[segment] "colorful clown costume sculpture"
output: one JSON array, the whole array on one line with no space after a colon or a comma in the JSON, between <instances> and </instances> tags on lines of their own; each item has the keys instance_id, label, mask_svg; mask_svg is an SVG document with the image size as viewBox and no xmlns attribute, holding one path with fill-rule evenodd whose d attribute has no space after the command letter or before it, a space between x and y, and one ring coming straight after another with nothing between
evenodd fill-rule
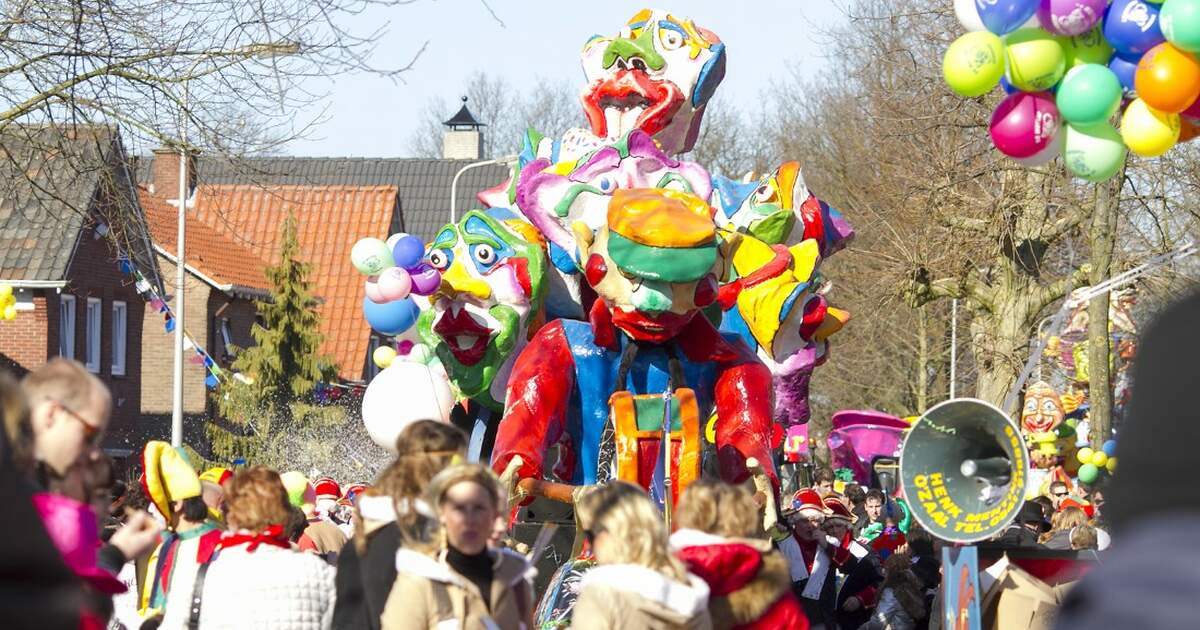
<instances>
[{"instance_id":1,"label":"colorful clown costume sculpture","mask_svg":"<svg viewBox=\"0 0 1200 630\"><path fill-rule=\"evenodd\" d=\"M605 226L581 245L585 260L585 277L598 296L586 321L557 320L544 326L518 357L510 381L505 413L499 428L492 459L493 468L500 473L516 455L521 457L520 478L542 478L545 453L556 443L567 447L556 474L574 484L592 484L618 477L646 482L648 469L654 468L658 445L631 445L636 454L614 452L631 437L613 434L620 425L641 427L656 419L660 430L664 417L643 418L662 408L663 392L672 392L672 417L707 417L711 409L717 412L716 444L721 477L736 483L747 479L746 457L771 462L772 409L770 372L738 338L722 336L700 310L715 301L718 283L727 265L708 204L688 193L657 189L617 190L610 202ZM679 462L691 456L685 445L672 458ZM638 470L620 470L621 461L628 462ZM679 477L683 482L690 471L680 470Z\"/></svg>"}]
</instances>

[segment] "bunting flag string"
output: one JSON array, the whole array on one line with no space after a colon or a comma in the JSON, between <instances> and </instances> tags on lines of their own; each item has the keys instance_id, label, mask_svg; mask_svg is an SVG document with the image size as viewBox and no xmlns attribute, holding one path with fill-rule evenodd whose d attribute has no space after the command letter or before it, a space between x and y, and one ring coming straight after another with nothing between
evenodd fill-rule
<instances>
[{"instance_id":1,"label":"bunting flag string","mask_svg":"<svg viewBox=\"0 0 1200 630\"><path fill-rule=\"evenodd\" d=\"M119 267L122 273L133 278L135 290L146 300L149 307L162 314L164 318L164 330L168 333L173 333L176 326L176 316L165 297L160 295L154 285L137 268L127 256L121 255L118 258ZM208 388L215 389L226 375L209 353L184 328L184 350L191 350L194 355L187 360L194 365L203 365L206 369L205 383Z\"/></svg>"}]
</instances>

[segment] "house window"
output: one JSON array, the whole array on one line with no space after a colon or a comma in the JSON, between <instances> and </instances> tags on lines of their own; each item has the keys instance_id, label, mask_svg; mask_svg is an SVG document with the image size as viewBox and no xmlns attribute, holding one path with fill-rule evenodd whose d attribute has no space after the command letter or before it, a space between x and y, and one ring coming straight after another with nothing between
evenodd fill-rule
<instances>
[{"instance_id":1,"label":"house window","mask_svg":"<svg viewBox=\"0 0 1200 630\"><path fill-rule=\"evenodd\" d=\"M75 297L71 295L61 295L60 300L59 327L59 355L68 359L75 359Z\"/></svg>"},{"instance_id":2,"label":"house window","mask_svg":"<svg viewBox=\"0 0 1200 630\"><path fill-rule=\"evenodd\" d=\"M95 373L100 373L101 331L102 317L101 313L102 301L98 298L88 298L86 305L85 335L86 340L85 357L85 364L88 370Z\"/></svg>"},{"instance_id":3,"label":"house window","mask_svg":"<svg viewBox=\"0 0 1200 630\"><path fill-rule=\"evenodd\" d=\"M111 373L116 376L123 376L126 372L127 320L127 304L122 301L114 301L112 305L112 360Z\"/></svg>"}]
</instances>

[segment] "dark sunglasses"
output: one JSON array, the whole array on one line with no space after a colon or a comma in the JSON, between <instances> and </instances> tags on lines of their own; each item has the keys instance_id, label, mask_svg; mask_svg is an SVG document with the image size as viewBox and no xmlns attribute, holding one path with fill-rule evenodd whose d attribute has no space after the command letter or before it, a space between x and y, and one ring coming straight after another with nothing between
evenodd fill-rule
<instances>
[{"instance_id":1,"label":"dark sunglasses","mask_svg":"<svg viewBox=\"0 0 1200 630\"><path fill-rule=\"evenodd\" d=\"M1053 496L1058 497L1067 497L1069 493L1065 492L1060 492L1062 493L1054 493Z\"/></svg>"}]
</instances>

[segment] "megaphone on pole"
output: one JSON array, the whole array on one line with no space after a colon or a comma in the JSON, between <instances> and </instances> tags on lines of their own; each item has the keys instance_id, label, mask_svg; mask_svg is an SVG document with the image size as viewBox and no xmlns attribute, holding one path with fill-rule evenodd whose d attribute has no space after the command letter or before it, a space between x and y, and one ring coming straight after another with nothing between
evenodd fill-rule
<instances>
[{"instance_id":1,"label":"megaphone on pole","mask_svg":"<svg viewBox=\"0 0 1200 630\"><path fill-rule=\"evenodd\" d=\"M946 401L931 408L914 423L902 445L899 466L904 494L916 520L934 536L950 542L968 543L987 539L1005 528L1016 517L1023 502L1028 475L1029 457L1021 434L1016 424L996 406L981 400L964 398Z\"/></svg>"}]
</instances>

